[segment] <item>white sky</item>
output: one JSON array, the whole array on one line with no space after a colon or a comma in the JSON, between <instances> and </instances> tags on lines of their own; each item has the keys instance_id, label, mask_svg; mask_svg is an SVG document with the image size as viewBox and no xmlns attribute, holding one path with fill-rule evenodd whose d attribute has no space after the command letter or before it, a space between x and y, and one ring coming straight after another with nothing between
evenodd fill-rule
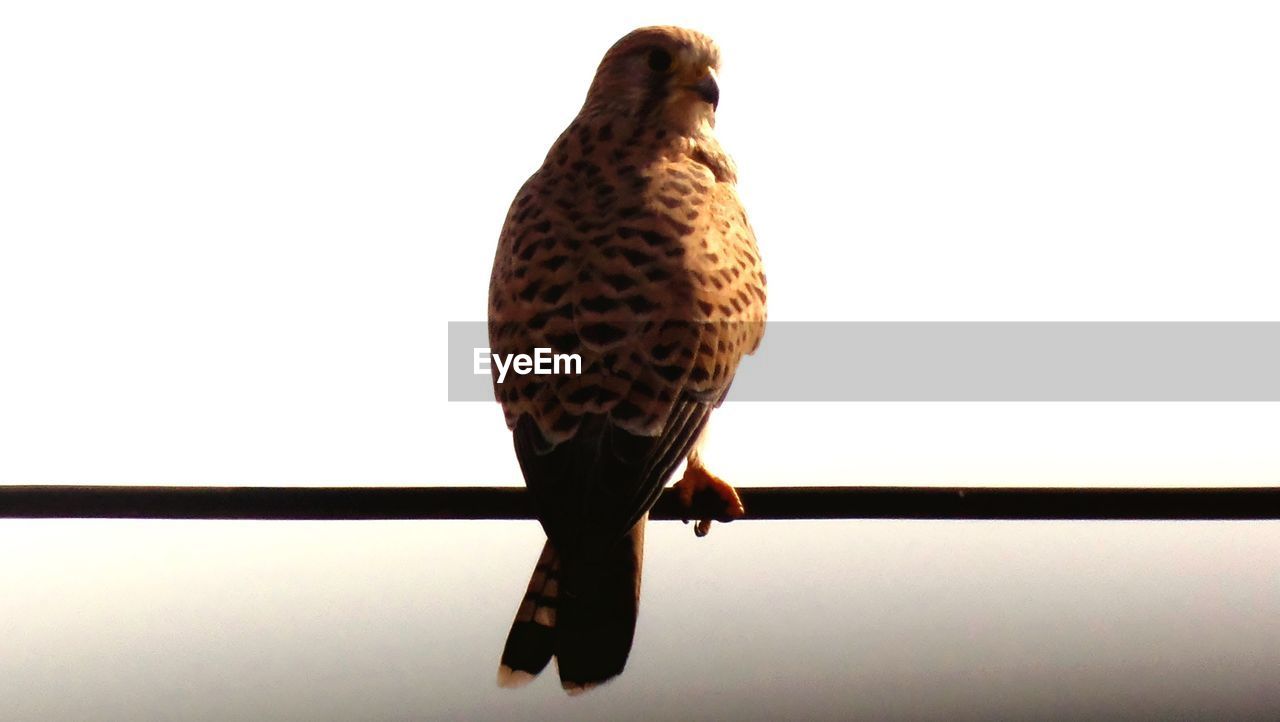
<instances>
[{"instance_id":1,"label":"white sky","mask_svg":"<svg viewBox=\"0 0 1280 722\"><path fill-rule=\"evenodd\" d=\"M741 167L741 187L767 266L773 320L1280 320L1276 275L1280 230L1280 10L1266 2L689 3L311 3L257 0L213 3L4 3L0 23L0 483L518 484L519 475L497 405L445 402L446 321L481 320L498 229L511 198L579 107L601 53L630 28L658 22L690 25L715 36L723 50L720 138ZM833 705L850 694L869 715L940 716L949 698L975 717L992 717L1017 689L1030 690L1024 716L1081 716L1133 702L1158 713L1195 700L1247 705L1280 661L1273 565L1280 543L1275 525L771 524L742 522L697 545L679 524L651 530L646 599L631 675L567 714L668 700L714 700L687 635L713 634L726 681L757 714L809 685ZM522 710L529 699L563 705L551 682L515 698L495 695L491 671L538 545L537 525L8 522L0 525L0 619L5 619L0 690L21 718L165 716L202 694L209 702L186 717L343 717L384 709ZM718 411L708 455L712 468L737 484L973 483L1132 484L1277 483L1279 404L734 404ZM801 642L817 653L777 666ZM780 619L807 620L797 642ZM460 692L430 686L453 673ZM739 631L757 619L764 637Z\"/></svg>"},{"instance_id":2,"label":"white sky","mask_svg":"<svg viewBox=\"0 0 1280 722\"><path fill-rule=\"evenodd\" d=\"M165 3L7 5L0 13L0 190L5 200L0 227L0 482L195 483L517 483L518 473L496 405L445 403L445 322L485 318L485 290L500 222L515 191L578 108L602 51L630 27L657 21L689 24L715 36L724 50L720 136L741 167L742 187L767 266L774 320L1280 320L1275 271L1280 228L1280 107L1276 11L1264 3L1074 3L1057 9L1020 3L887 3L850 6L669 3L557 5L291 4L252 2L178 8ZM708 457L739 483L853 482L1264 483L1280 477L1271 443L1280 418L1276 405L951 404L731 405L718 413Z\"/></svg>"}]
</instances>

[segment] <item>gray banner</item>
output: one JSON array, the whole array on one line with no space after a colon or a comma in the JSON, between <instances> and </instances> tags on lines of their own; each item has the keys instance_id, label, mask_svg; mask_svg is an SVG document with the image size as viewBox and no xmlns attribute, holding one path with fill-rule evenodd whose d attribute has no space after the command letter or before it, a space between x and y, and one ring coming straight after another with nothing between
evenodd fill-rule
<instances>
[{"instance_id":1,"label":"gray banner","mask_svg":"<svg viewBox=\"0 0 1280 722\"><path fill-rule=\"evenodd\" d=\"M761 349L741 364L728 401L1280 401L1280 322L906 322L770 322ZM485 322L450 322L449 327L449 401L493 401L490 374L475 374L475 349L488 347Z\"/></svg>"}]
</instances>

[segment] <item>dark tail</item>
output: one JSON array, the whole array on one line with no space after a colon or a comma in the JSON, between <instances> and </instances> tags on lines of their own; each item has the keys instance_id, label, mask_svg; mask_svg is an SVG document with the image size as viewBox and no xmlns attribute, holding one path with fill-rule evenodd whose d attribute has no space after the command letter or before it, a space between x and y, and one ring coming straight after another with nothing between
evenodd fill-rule
<instances>
[{"instance_id":1,"label":"dark tail","mask_svg":"<svg viewBox=\"0 0 1280 722\"><path fill-rule=\"evenodd\" d=\"M498 684L504 687L520 687L529 682L544 669L550 659L556 657L562 687L571 694L581 693L618 675L624 668L632 643L638 610L645 520L643 516L627 535L600 563L582 584L562 587L560 561L550 542L545 545L509 633L498 673Z\"/></svg>"}]
</instances>

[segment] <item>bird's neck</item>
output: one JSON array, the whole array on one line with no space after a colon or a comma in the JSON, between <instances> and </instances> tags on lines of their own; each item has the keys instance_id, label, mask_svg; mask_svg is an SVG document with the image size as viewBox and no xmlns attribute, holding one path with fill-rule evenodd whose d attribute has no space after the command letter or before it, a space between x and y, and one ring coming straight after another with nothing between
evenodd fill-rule
<instances>
[{"instance_id":1,"label":"bird's neck","mask_svg":"<svg viewBox=\"0 0 1280 722\"><path fill-rule=\"evenodd\" d=\"M626 155L685 156L708 167L719 182L736 183L736 167L729 155L724 151L715 135L713 116L701 115L673 123L670 118L660 117L639 118L613 113L590 112L590 108L583 111L565 133L564 138L572 140L576 135L584 139L598 137L600 128L608 128L606 135L617 140Z\"/></svg>"}]
</instances>

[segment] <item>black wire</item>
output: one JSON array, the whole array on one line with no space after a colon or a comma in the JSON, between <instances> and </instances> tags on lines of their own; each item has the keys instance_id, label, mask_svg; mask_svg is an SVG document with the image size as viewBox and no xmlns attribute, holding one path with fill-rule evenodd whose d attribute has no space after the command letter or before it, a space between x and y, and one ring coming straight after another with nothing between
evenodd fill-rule
<instances>
[{"instance_id":1,"label":"black wire","mask_svg":"<svg viewBox=\"0 0 1280 722\"><path fill-rule=\"evenodd\" d=\"M1187 488L873 487L761 487L737 489L747 509L746 520L815 519L1179 520L1280 519L1280 487ZM531 519L533 510L523 487L254 487L0 486L0 518L107 518L313 520L438 519ZM666 490L650 514L653 519L680 519L684 514L672 491Z\"/></svg>"}]
</instances>

